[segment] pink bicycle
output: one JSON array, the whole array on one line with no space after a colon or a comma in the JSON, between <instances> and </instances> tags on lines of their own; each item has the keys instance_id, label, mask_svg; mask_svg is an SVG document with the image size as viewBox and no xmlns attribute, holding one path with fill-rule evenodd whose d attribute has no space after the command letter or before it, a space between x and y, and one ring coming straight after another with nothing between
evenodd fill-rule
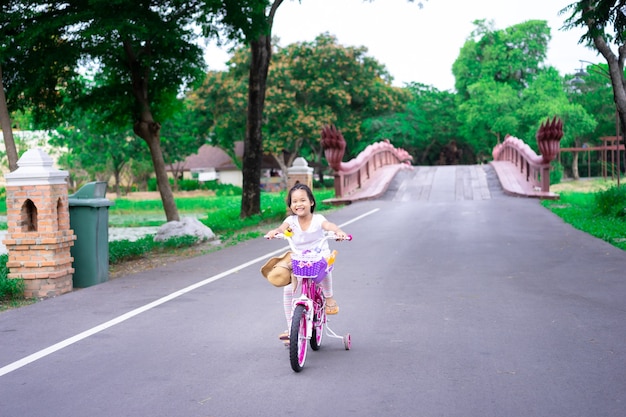
<instances>
[{"instance_id":1,"label":"pink bicycle","mask_svg":"<svg viewBox=\"0 0 626 417\"><path fill-rule=\"evenodd\" d=\"M314 351L319 350L325 329L327 337L341 339L346 350L351 349L351 338L349 333L344 336L340 336L330 329L325 311L326 303L320 284L326 275L333 269L336 252L335 250L328 259L322 256L320 247L313 248L302 251L298 251L289 237L279 233L276 238L282 238L288 241L292 252L291 256L292 260L293 274L298 280L299 297L294 296L292 307L291 324L289 335L289 354L291 366L295 372L299 372L303 369L309 344ZM335 238L335 234L328 232L323 241Z\"/></svg>"}]
</instances>

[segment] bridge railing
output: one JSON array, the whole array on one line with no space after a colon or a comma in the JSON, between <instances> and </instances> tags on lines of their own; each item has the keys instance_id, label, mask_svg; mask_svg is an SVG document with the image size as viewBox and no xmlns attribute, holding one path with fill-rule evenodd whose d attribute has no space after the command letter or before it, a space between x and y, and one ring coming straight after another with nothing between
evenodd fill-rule
<instances>
[{"instance_id":1,"label":"bridge railing","mask_svg":"<svg viewBox=\"0 0 626 417\"><path fill-rule=\"evenodd\" d=\"M503 143L496 145L493 151L494 160L511 162L517 169L520 178L523 182L527 183L530 188L538 188L544 192L549 192L550 182L550 163L544 163L542 156L538 155L524 142L520 139L511 136L507 136Z\"/></svg>"},{"instance_id":2,"label":"bridge railing","mask_svg":"<svg viewBox=\"0 0 626 417\"><path fill-rule=\"evenodd\" d=\"M372 180L377 172L386 166L397 164L410 164L412 157L406 150L394 147L388 140L369 145L355 158L347 162L342 162L346 143L341 133L333 126L325 126L322 131L322 143L327 161L335 173L335 198L342 198L350 195L356 191L367 186L368 182Z\"/></svg>"},{"instance_id":3,"label":"bridge railing","mask_svg":"<svg viewBox=\"0 0 626 417\"><path fill-rule=\"evenodd\" d=\"M550 177L551 161L558 155L560 146L560 140L563 136L562 127L562 121L556 117L551 121L542 124L537 134L537 143L542 155L538 155L528 144L518 138L508 135L503 142L494 147L492 154L495 161L507 161L513 164L516 168L517 176L524 188L532 190L539 190L544 193L549 193L550 187Z\"/></svg>"},{"instance_id":4,"label":"bridge railing","mask_svg":"<svg viewBox=\"0 0 626 417\"><path fill-rule=\"evenodd\" d=\"M336 197L344 197L349 195L359 189L364 188L367 184L375 175L377 171L386 166L406 163L413 158L404 150L396 148L387 141L383 141L370 145L355 158L345 163L341 164L340 169L335 171L335 191Z\"/></svg>"}]
</instances>

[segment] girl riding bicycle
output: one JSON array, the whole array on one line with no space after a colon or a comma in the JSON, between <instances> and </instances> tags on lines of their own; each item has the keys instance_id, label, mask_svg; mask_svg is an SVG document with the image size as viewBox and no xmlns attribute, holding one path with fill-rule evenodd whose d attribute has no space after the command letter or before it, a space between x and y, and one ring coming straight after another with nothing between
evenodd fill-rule
<instances>
[{"instance_id":1,"label":"girl riding bicycle","mask_svg":"<svg viewBox=\"0 0 626 417\"><path fill-rule=\"evenodd\" d=\"M325 257L330 255L330 250L326 241L323 241L325 231L330 231L335 233L337 240L347 239L348 235L341 230L337 225L328 221L322 214L314 214L316 200L310 188L304 184L298 183L290 189L287 198L287 206L292 212L278 228L269 231L264 237L271 239L280 233L293 232L292 240L297 250L304 250L316 246L322 241L322 253ZM339 309L333 297L332 273L328 273L321 283L326 302L326 315L338 314ZM283 302L285 314L289 329L291 321L292 302L294 290L292 285L284 285ZM280 335L281 340L287 340L289 336L287 332Z\"/></svg>"}]
</instances>

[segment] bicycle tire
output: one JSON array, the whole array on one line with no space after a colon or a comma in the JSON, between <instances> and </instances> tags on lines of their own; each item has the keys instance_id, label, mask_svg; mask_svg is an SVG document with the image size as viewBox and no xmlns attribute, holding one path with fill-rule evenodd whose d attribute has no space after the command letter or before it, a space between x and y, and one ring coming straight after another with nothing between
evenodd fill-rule
<instances>
[{"instance_id":1,"label":"bicycle tire","mask_svg":"<svg viewBox=\"0 0 626 417\"><path fill-rule=\"evenodd\" d=\"M290 344L289 348L290 354L290 363L292 368L295 372L299 372L303 369L306 358L307 350L306 327L306 310L304 305L297 305L294 311L291 324L290 339Z\"/></svg>"},{"instance_id":2,"label":"bicycle tire","mask_svg":"<svg viewBox=\"0 0 626 417\"><path fill-rule=\"evenodd\" d=\"M316 351L320 349L322 342L324 330L324 321L323 312L315 314L312 329L312 333L310 341L310 345L312 350Z\"/></svg>"}]
</instances>

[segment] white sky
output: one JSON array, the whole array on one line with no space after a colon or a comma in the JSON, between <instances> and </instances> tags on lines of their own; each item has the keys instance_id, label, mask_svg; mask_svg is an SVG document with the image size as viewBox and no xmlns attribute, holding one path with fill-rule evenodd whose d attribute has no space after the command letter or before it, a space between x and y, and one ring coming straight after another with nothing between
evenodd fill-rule
<instances>
[{"instance_id":1,"label":"white sky","mask_svg":"<svg viewBox=\"0 0 626 417\"><path fill-rule=\"evenodd\" d=\"M465 41L474 29L473 21L479 19L493 20L496 29L502 29L529 20L546 20L551 28L552 39L550 43L546 63L557 68L562 75L575 72L582 64L578 61L604 62L603 58L595 52L577 43L583 30L560 31L566 16L557 13L575 0L425 0L423 9L405 0L376 0L370 3L359 0L298 0L286 0L278 9L273 28L273 35L280 38L280 46L285 46L294 42L313 41L317 35L327 32L337 37L339 44L346 46L364 46L368 48L368 54L384 65L394 78L393 85L402 86L410 81L434 86L441 90L452 90L454 86L452 65ZM229 53L210 45L207 49L207 60L211 70L223 70Z\"/></svg>"}]
</instances>

